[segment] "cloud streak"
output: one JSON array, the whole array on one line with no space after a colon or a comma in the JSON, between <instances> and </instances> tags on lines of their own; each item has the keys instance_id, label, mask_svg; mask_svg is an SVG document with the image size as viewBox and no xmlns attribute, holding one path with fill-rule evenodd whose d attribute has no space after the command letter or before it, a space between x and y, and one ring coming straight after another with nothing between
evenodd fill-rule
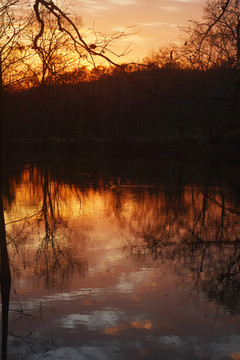
<instances>
[{"instance_id":1,"label":"cloud streak","mask_svg":"<svg viewBox=\"0 0 240 360\"><path fill-rule=\"evenodd\" d=\"M138 35L128 40L132 43L131 47L133 50L130 56L146 56L149 51L153 48L163 46L178 40L180 36L178 26L182 26L186 25L187 21L192 18L200 18L200 12L206 0L70 0L75 6L76 11L80 13L85 24L90 24L95 23L96 30L105 33L109 33L117 28L127 28L133 26Z\"/></svg>"},{"instance_id":2,"label":"cloud streak","mask_svg":"<svg viewBox=\"0 0 240 360\"><path fill-rule=\"evenodd\" d=\"M110 3L118 6L128 6L132 5L133 7L133 5L137 6L137 2L134 0L109 0Z\"/></svg>"}]
</instances>

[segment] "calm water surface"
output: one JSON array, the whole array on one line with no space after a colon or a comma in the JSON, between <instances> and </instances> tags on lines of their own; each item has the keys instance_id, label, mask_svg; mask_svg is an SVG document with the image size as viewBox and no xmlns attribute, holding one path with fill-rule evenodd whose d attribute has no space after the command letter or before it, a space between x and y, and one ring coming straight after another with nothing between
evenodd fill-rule
<instances>
[{"instance_id":1,"label":"calm water surface","mask_svg":"<svg viewBox=\"0 0 240 360\"><path fill-rule=\"evenodd\" d=\"M55 168L46 164L41 166L28 164L11 177L5 186L4 203L8 248L12 278L8 319L8 359L166 359L240 359L240 207L236 169L223 169L207 166L201 171L195 166L180 164L170 166L154 165L162 168L154 176L144 169L139 176L138 166L121 168L120 175L106 168L90 172L75 165Z\"/></svg>"}]
</instances>

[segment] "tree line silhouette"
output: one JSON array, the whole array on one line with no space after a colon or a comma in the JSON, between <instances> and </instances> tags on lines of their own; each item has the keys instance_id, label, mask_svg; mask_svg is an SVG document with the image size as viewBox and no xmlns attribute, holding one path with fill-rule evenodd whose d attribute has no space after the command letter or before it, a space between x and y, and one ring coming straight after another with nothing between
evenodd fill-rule
<instances>
[{"instance_id":1,"label":"tree line silhouette","mask_svg":"<svg viewBox=\"0 0 240 360\"><path fill-rule=\"evenodd\" d=\"M6 151L24 149L82 149L114 149L118 152L141 152L154 154L165 149L177 152L195 149L203 151L207 147L214 148L215 154L223 153L228 156L239 152L239 74L240 40L239 0L212 0L207 2L204 12L205 21L193 21L189 28L185 30L186 37L182 45L158 50L140 64L119 64L112 58L116 55L111 47L113 41L119 41L128 34L124 32L101 38L93 28L91 42L86 42L81 30L81 20L68 15L68 10L57 6L53 0L35 0L33 10L25 0L0 0L0 171L1 219L0 230L1 269L0 274L2 306L2 360L7 358L8 313L11 278L7 248L2 191L4 172L3 159ZM213 275L212 280L225 283L225 289L234 289L239 287L237 278L231 276L239 272L239 252L235 251L231 257L232 261L217 276ZM54 228L50 229L47 207L51 206L48 202L48 185L45 172L44 193L45 197L42 210L46 228L45 240L55 257L56 254L53 242ZM219 303L228 303L228 299L222 298L222 287L213 288L211 278L208 284L203 284L209 297L219 298ZM112 69L96 66L95 57L108 62ZM225 212L224 206L225 202L222 195L222 221L220 228L224 226ZM154 252L160 245L158 240L157 244L147 244ZM84 68L85 64L94 66L91 72ZM208 249L203 249L203 260ZM233 303L233 308L238 310L238 304ZM143 228L143 236L147 232Z\"/></svg>"},{"instance_id":2,"label":"tree line silhouette","mask_svg":"<svg viewBox=\"0 0 240 360\"><path fill-rule=\"evenodd\" d=\"M113 59L115 55L121 56L125 54L115 54L112 49L113 43L129 35L127 30L107 37L102 37L93 28L91 41L87 43L82 32L82 18L69 15L69 8L58 6L52 1L36 1L33 9L28 5L28 15L24 16L19 6L25 4L22 0L6 2L2 0L0 4L2 23L0 54L2 127L4 150L34 147L44 149L48 148L93 149L97 150L113 148L117 150L154 152L172 149L177 153L179 148L189 150L215 147L226 153L231 143L233 153L238 152L239 122L239 17L240 9L238 0L227 1L217 0L208 1L203 12L203 20L191 22L189 27L184 29L184 39L180 45L172 45L168 48L155 50L139 64L135 63L128 64L118 63ZM110 66L96 64L96 57L106 61Z\"/></svg>"}]
</instances>

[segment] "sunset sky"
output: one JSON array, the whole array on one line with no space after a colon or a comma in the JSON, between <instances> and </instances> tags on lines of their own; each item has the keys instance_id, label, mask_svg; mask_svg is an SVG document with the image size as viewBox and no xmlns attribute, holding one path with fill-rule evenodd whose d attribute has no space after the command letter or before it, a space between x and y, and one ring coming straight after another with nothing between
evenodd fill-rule
<instances>
[{"instance_id":1,"label":"sunset sky","mask_svg":"<svg viewBox=\"0 0 240 360\"><path fill-rule=\"evenodd\" d=\"M111 33L129 27L133 27L128 31L134 33L121 42L121 47L115 50L121 52L130 43L131 52L128 55L127 60L135 61L140 60L151 52L151 50L175 42L179 39L181 33L179 27L187 25L189 19L200 19L205 0L72 0L71 3L73 5L72 10L82 16L84 27L92 27L93 23L96 30L105 33Z\"/></svg>"}]
</instances>

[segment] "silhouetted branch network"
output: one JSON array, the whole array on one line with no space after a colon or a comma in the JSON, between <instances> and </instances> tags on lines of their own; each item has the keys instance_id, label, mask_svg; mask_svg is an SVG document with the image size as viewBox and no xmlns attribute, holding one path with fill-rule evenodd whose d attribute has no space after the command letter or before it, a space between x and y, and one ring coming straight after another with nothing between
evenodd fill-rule
<instances>
[{"instance_id":1,"label":"silhouetted branch network","mask_svg":"<svg viewBox=\"0 0 240 360\"><path fill-rule=\"evenodd\" d=\"M222 10L220 14L212 24L210 24L206 32L203 36L200 43L200 49L203 42L206 38L212 29L220 20L226 11L226 10L229 5L231 0L227 0L225 4L222 6Z\"/></svg>"},{"instance_id":2,"label":"silhouetted branch network","mask_svg":"<svg viewBox=\"0 0 240 360\"><path fill-rule=\"evenodd\" d=\"M8 8L9 8L14 5L15 5L20 1L18 0L10 0L5 3L3 3L0 9L0 15L6 12Z\"/></svg>"},{"instance_id":3,"label":"silhouetted branch network","mask_svg":"<svg viewBox=\"0 0 240 360\"><path fill-rule=\"evenodd\" d=\"M66 12L62 10L51 0L36 0L34 6L34 11L36 15L37 20L40 24L40 28L38 33L34 39L34 48L37 49L38 47L38 41L42 36L45 30L45 25L44 16L41 11L41 6L51 13L56 19L58 24L58 30L67 33L72 41L73 41L76 52L82 57L81 50L86 52L90 56L93 61L93 57L99 57L111 64L117 67L122 67L106 55L105 56L105 52L106 46L102 47L101 51L97 51L97 44L88 44L84 39L74 21L68 16ZM64 21L72 27L72 32L64 26Z\"/></svg>"},{"instance_id":4,"label":"silhouetted branch network","mask_svg":"<svg viewBox=\"0 0 240 360\"><path fill-rule=\"evenodd\" d=\"M239 0L226 0L226 2L221 4L221 2L207 2L207 6L210 7L210 11L214 9L214 7L220 5L220 12L218 16L216 13L216 18L211 22L207 24L201 24L203 25L207 25L206 31L202 35L200 40L198 49L196 51L199 55L201 54L203 45L205 41L209 36L214 44L214 38L217 38L217 33L221 36L223 41L223 36L225 35L225 40L222 45L222 48L226 47L226 43L227 35L224 30L230 31L233 38L233 40L235 36L236 44L236 48L237 66L239 66L240 58L240 21L239 16L236 16L239 11ZM225 29L222 28L222 34L218 32L221 27L221 23L224 24L225 22ZM231 21L224 19L224 17L227 18L227 17L231 19ZM234 25L234 16L236 22ZM206 16L208 10L206 10ZM214 32L215 27L216 31Z\"/></svg>"},{"instance_id":5,"label":"silhouetted branch network","mask_svg":"<svg viewBox=\"0 0 240 360\"><path fill-rule=\"evenodd\" d=\"M107 61L111 65L120 69L128 79L136 85L141 88L155 98L159 98L158 96L141 84L135 80L127 73L126 69L129 64L120 64L114 61L104 53L107 50L113 55L120 57L124 55L129 52L129 48L126 49L126 51L119 55L109 49L110 44L117 39L120 39L127 35L124 32L130 28L125 29L120 35L116 34L111 35L108 39L106 37L103 42L100 46L101 51L97 51L97 44L88 44L84 39L80 33L78 28L74 22L67 14L66 12L62 10L51 0L36 0L34 6L34 11L36 15L37 20L40 24L40 28L38 33L35 37L33 42L34 44L34 48L38 50L38 42L43 35L45 30L45 26L44 15L41 10L41 6L51 13L57 19L58 27L59 31L62 31L69 35L70 38L73 42L76 51L80 57L83 57L82 51L90 55L93 65L95 66L94 58L99 57ZM72 32L64 25L64 20L72 29ZM96 31L93 32L97 39Z\"/></svg>"}]
</instances>

